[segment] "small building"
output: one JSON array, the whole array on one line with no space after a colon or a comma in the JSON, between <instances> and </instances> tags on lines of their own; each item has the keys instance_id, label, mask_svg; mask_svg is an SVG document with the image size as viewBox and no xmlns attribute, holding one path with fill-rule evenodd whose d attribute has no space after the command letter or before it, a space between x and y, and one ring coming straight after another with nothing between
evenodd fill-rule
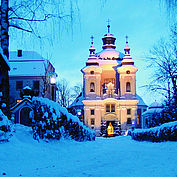
<instances>
[{"instance_id":1,"label":"small building","mask_svg":"<svg viewBox=\"0 0 177 177\"><path fill-rule=\"evenodd\" d=\"M45 59L40 55L36 52L32 51L25 51L20 50L16 51L11 51L9 54L9 61L11 68L11 70L9 74L10 94L10 102L12 106L21 101L22 99L20 93L21 95L22 90L25 86L29 86L34 91L34 95L37 96L42 96L46 98L48 98L54 101L56 101L56 82L54 82L53 78L56 77L55 70L54 66L51 63L48 59Z\"/></svg>"},{"instance_id":2,"label":"small building","mask_svg":"<svg viewBox=\"0 0 177 177\"><path fill-rule=\"evenodd\" d=\"M7 58L3 53L2 48L0 48L0 109L4 106L5 106L9 104L9 77L8 73L10 69L9 62Z\"/></svg>"},{"instance_id":3,"label":"small building","mask_svg":"<svg viewBox=\"0 0 177 177\"><path fill-rule=\"evenodd\" d=\"M163 105L160 104L156 101L150 105L147 111L145 111L142 115L142 128L150 128L148 124L150 121L155 121L156 117L158 117L163 111Z\"/></svg>"}]
</instances>

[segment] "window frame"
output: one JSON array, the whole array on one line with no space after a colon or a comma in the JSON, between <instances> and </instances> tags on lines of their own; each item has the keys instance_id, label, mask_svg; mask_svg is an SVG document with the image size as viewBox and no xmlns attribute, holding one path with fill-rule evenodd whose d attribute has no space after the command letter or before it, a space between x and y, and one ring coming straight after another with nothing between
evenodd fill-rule
<instances>
[{"instance_id":1,"label":"window frame","mask_svg":"<svg viewBox=\"0 0 177 177\"><path fill-rule=\"evenodd\" d=\"M95 92L95 83L94 82L90 82L90 92L93 93ZM91 86L92 85L94 86ZM92 87L94 88L91 88ZM93 90L92 91L92 89L93 89Z\"/></svg>"},{"instance_id":2,"label":"window frame","mask_svg":"<svg viewBox=\"0 0 177 177\"><path fill-rule=\"evenodd\" d=\"M127 119L127 125L132 125L132 120L129 116Z\"/></svg>"},{"instance_id":3,"label":"window frame","mask_svg":"<svg viewBox=\"0 0 177 177\"><path fill-rule=\"evenodd\" d=\"M90 121L90 125L93 126L95 125L95 118L91 118Z\"/></svg>"},{"instance_id":4,"label":"window frame","mask_svg":"<svg viewBox=\"0 0 177 177\"><path fill-rule=\"evenodd\" d=\"M16 81L16 91L22 90L23 88L23 81Z\"/></svg>"},{"instance_id":5,"label":"window frame","mask_svg":"<svg viewBox=\"0 0 177 177\"><path fill-rule=\"evenodd\" d=\"M39 80L33 80L33 86L33 90L38 91L39 91L40 87L40 83ZM34 86L36 85L38 85L38 89L37 87L35 88ZM39 84L34 84L37 83Z\"/></svg>"},{"instance_id":6,"label":"window frame","mask_svg":"<svg viewBox=\"0 0 177 177\"><path fill-rule=\"evenodd\" d=\"M126 92L131 92L131 83L130 82L126 82Z\"/></svg>"},{"instance_id":7,"label":"window frame","mask_svg":"<svg viewBox=\"0 0 177 177\"><path fill-rule=\"evenodd\" d=\"M90 115L95 115L95 110L93 109L90 110Z\"/></svg>"},{"instance_id":8,"label":"window frame","mask_svg":"<svg viewBox=\"0 0 177 177\"><path fill-rule=\"evenodd\" d=\"M115 113L116 105L114 104L106 104L106 113Z\"/></svg>"}]
</instances>

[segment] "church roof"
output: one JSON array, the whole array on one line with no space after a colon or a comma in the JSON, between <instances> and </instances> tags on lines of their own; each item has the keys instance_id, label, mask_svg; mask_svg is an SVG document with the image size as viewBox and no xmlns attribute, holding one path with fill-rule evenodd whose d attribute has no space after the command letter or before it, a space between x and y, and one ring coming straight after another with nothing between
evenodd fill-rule
<instances>
[{"instance_id":1,"label":"church roof","mask_svg":"<svg viewBox=\"0 0 177 177\"><path fill-rule=\"evenodd\" d=\"M104 49L101 51L95 54L98 58L99 59L111 60L122 59L124 56L124 54L112 48L107 48L109 49Z\"/></svg>"}]
</instances>

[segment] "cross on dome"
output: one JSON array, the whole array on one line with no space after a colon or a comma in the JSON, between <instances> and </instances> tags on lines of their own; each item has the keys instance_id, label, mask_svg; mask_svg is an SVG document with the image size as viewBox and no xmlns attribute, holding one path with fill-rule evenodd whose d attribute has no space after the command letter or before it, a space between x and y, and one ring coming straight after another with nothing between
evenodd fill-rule
<instances>
[{"instance_id":1,"label":"cross on dome","mask_svg":"<svg viewBox=\"0 0 177 177\"><path fill-rule=\"evenodd\" d=\"M126 44L128 44L128 36L127 35L125 36L126 40Z\"/></svg>"},{"instance_id":2,"label":"cross on dome","mask_svg":"<svg viewBox=\"0 0 177 177\"><path fill-rule=\"evenodd\" d=\"M93 35L89 38L91 38L91 44L93 44L93 39L94 39Z\"/></svg>"},{"instance_id":3,"label":"cross on dome","mask_svg":"<svg viewBox=\"0 0 177 177\"><path fill-rule=\"evenodd\" d=\"M108 33L110 33L110 19L109 18L107 22L108 22L107 28L108 26Z\"/></svg>"}]
</instances>

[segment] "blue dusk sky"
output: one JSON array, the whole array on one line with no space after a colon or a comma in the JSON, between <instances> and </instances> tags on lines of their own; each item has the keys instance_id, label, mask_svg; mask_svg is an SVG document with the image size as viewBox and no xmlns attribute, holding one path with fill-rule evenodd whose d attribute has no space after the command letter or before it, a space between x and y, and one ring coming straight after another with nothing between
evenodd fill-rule
<instances>
[{"instance_id":1,"label":"blue dusk sky","mask_svg":"<svg viewBox=\"0 0 177 177\"><path fill-rule=\"evenodd\" d=\"M78 18L74 20L73 28L68 27L64 30L61 23L61 30L53 30L56 36L58 31L58 39L48 42L39 40L24 33L23 38L17 37L12 37L10 43L10 51L19 49L26 50L33 50L39 53L44 57L50 59L56 70L59 79L65 78L73 86L78 83L82 83L82 74L80 70L84 67L89 55L90 40L90 36L94 35L94 44L97 53L102 50L102 38L107 32L107 20L110 19L110 31L116 38L116 50L124 53L125 41L125 36L128 35L128 39L131 50L131 55L138 69L137 76L137 92L149 106L155 100L160 100L159 96L148 93L147 90L141 87L149 83L151 76L152 78L153 69L148 69L145 59L153 45L162 37L167 37L169 32L169 21L164 7L160 4L158 0L108 0L103 3L101 0L78 0L79 14ZM68 24L62 24L66 26ZM46 28L45 30L51 30Z\"/></svg>"}]
</instances>

